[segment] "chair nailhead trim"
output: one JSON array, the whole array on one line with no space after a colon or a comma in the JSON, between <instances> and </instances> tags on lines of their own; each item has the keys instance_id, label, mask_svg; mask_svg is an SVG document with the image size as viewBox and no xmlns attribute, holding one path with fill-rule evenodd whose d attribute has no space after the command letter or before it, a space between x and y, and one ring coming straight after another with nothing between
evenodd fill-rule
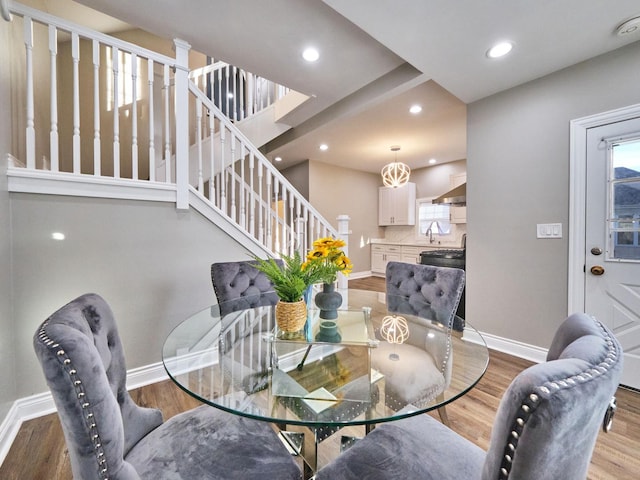
<instances>
[{"instance_id":1,"label":"chair nailhead trim","mask_svg":"<svg viewBox=\"0 0 640 480\"><path fill-rule=\"evenodd\" d=\"M605 342L608 348L606 356L599 364L581 373L568 378L547 383L534 389L546 395L552 394L565 388L571 388L579 383L583 383L606 373L615 363L619 354L612 339L607 331L593 316L592 319L601 330L606 339ZM521 406L521 410L525 414L516 418L512 429L508 438L508 442L505 448L502 463L500 470L500 480L508 480L514 456L518 443L520 437L528 420L536 409L539 401L539 395L532 392Z\"/></svg>"},{"instance_id":2,"label":"chair nailhead trim","mask_svg":"<svg viewBox=\"0 0 640 480\"><path fill-rule=\"evenodd\" d=\"M97 425L94 420L94 414L90 409L90 403L85 401L80 404L81 408L88 411L85 417L89 423L85 425L90 433L98 466L99 473L102 480L109 480L107 462L100 438L97 432ZM85 395L81 380L77 378L77 370L73 368L71 360L63 349L60 349L55 352L56 356L60 357L67 373L71 378L78 400L84 399ZM49 324L49 319L42 324L38 336L40 342L50 349L58 349L60 344L50 339L46 330Z\"/></svg>"}]
</instances>

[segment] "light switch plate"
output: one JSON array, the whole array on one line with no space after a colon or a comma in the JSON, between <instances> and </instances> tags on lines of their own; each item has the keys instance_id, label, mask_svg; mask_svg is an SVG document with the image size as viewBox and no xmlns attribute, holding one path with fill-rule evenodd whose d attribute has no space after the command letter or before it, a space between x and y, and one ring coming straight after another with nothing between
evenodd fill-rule
<instances>
[{"instance_id":1,"label":"light switch plate","mask_svg":"<svg viewBox=\"0 0 640 480\"><path fill-rule=\"evenodd\" d=\"M537 224L537 238L549 239L558 238L562 238L562 223L549 223L547 224Z\"/></svg>"}]
</instances>

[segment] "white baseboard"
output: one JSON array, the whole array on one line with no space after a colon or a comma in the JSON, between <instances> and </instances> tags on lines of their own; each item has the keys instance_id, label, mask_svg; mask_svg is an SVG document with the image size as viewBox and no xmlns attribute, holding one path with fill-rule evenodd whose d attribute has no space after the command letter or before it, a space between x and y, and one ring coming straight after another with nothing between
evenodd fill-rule
<instances>
[{"instance_id":1,"label":"white baseboard","mask_svg":"<svg viewBox=\"0 0 640 480\"><path fill-rule=\"evenodd\" d=\"M372 276L372 275L371 271L363 271L361 272L353 272L349 274L348 279L349 280L365 278Z\"/></svg>"},{"instance_id":2,"label":"white baseboard","mask_svg":"<svg viewBox=\"0 0 640 480\"><path fill-rule=\"evenodd\" d=\"M497 336L484 332L480 332L488 347L489 348L537 363L541 363L545 361L548 350L537 346L531 345Z\"/></svg>"},{"instance_id":3,"label":"white baseboard","mask_svg":"<svg viewBox=\"0 0 640 480\"><path fill-rule=\"evenodd\" d=\"M35 418L55 412L56 410L50 391L18 399L14 403L0 425L0 466L4 460L23 422ZM547 350L539 347L503 338L487 333L481 333L489 348L538 363L545 361ZM127 374L127 385L130 390L161 381L166 380L168 376L161 362L130 370ZM369 276L369 272L364 272L362 277Z\"/></svg>"},{"instance_id":4,"label":"white baseboard","mask_svg":"<svg viewBox=\"0 0 640 480\"><path fill-rule=\"evenodd\" d=\"M50 391L18 399L14 402L9 411L0 425L0 466L8 453L12 444L16 437L23 422L35 418L55 412L56 408ZM127 372L127 388L130 390L161 381L166 380L168 377L161 362L158 363L134 369Z\"/></svg>"}]
</instances>

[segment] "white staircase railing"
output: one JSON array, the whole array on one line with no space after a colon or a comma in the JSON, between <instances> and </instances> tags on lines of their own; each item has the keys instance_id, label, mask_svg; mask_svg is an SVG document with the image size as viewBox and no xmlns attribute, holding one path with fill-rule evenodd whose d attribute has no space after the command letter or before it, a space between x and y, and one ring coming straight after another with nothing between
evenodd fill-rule
<instances>
[{"instance_id":1,"label":"white staircase railing","mask_svg":"<svg viewBox=\"0 0 640 480\"><path fill-rule=\"evenodd\" d=\"M192 182L199 192L242 229L271 251L292 254L297 249L308 250L313 239L319 236L339 236L335 230L211 101L193 82L190 86L190 92L195 101L189 103L194 106L194 114L189 116L193 126L196 155L191 161L197 168L197 179Z\"/></svg>"},{"instance_id":2,"label":"white staircase railing","mask_svg":"<svg viewBox=\"0 0 640 480\"><path fill-rule=\"evenodd\" d=\"M16 27L21 19L25 54L21 82L25 93L12 95L21 105L16 122L24 126L24 140L9 153L9 175L48 175L59 180L90 177L129 187L154 185L175 188L177 208L189 208L189 192L195 193L270 252L292 254L295 249L306 251L317 236L338 236L338 232L294 188L238 129L233 122L259 110L286 90L277 85L273 98L262 89L231 89L230 84L218 88L218 94L233 93L234 98L248 99L248 104L222 102L231 114L232 120L190 79L188 64L189 45L179 40L174 41L176 58L169 57L13 2L10 8ZM215 64L190 74L194 80L245 79L247 85L256 78L231 66ZM23 168L11 162L11 158L25 159Z\"/></svg>"},{"instance_id":3,"label":"white staircase railing","mask_svg":"<svg viewBox=\"0 0 640 480\"><path fill-rule=\"evenodd\" d=\"M215 62L212 58L210 65L189 71L189 77L194 83L214 104L224 115L235 122L241 121L261 111L286 95L290 89L239 68L220 61Z\"/></svg>"}]
</instances>

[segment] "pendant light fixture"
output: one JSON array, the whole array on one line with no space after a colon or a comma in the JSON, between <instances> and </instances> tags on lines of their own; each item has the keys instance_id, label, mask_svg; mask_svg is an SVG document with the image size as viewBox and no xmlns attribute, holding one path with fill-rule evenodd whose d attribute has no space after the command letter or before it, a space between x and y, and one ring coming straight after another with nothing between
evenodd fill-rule
<instances>
[{"instance_id":1,"label":"pendant light fixture","mask_svg":"<svg viewBox=\"0 0 640 480\"><path fill-rule=\"evenodd\" d=\"M391 151L395 153L395 157L394 161L384 166L381 172L383 182L385 186L395 188L403 186L409 181L410 169L406 164L397 161L397 153L400 149L400 146L392 146Z\"/></svg>"}]
</instances>

